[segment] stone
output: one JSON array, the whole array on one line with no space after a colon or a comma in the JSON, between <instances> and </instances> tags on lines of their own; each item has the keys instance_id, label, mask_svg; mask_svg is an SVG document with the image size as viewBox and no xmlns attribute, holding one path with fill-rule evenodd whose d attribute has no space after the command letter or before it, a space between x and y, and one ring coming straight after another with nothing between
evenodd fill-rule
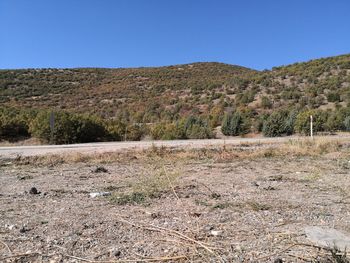
<instances>
[{"instance_id":1,"label":"stone","mask_svg":"<svg viewBox=\"0 0 350 263\"><path fill-rule=\"evenodd\" d=\"M36 187L32 187L29 192L31 194L36 195L41 193L37 190L37 188Z\"/></svg>"},{"instance_id":2,"label":"stone","mask_svg":"<svg viewBox=\"0 0 350 263\"><path fill-rule=\"evenodd\" d=\"M308 239L316 244L321 246L325 246L331 248L335 248L335 247L342 251L346 251L345 250L350 248L350 235L344 233L332 228L321 227L315 226L308 226L306 227L305 228L305 232Z\"/></svg>"}]
</instances>

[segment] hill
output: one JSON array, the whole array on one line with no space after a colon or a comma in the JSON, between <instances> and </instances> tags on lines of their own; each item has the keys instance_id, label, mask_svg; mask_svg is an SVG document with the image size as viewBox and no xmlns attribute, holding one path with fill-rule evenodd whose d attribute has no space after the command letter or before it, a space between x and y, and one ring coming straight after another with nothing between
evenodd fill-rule
<instances>
[{"instance_id":1,"label":"hill","mask_svg":"<svg viewBox=\"0 0 350 263\"><path fill-rule=\"evenodd\" d=\"M90 112L106 117L114 117L122 112L136 112L155 110L159 112L150 117L157 117L168 106L184 101L190 106L193 99L204 91L214 91L219 89L234 76L253 71L246 68L218 63L195 63L193 64L153 68L104 69L89 68L73 69L42 69L4 70L0 71L0 101L5 105L32 108L43 108L66 109L78 112Z\"/></svg>"},{"instance_id":2,"label":"hill","mask_svg":"<svg viewBox=\"0 0 350 263\"><path fill-rule=\"evenodd\" d=\"M144 123L172 123L193 116L208 120L211 129L220 125L225 114L238 111L248 118L247 129L236 130L238 134L250 131L262 131L264 122L272 112L284 111L284 114L294 111L298 112L315 109L329 111L350 108L350 54L335 57L323 58L301 63L276 67L271 70L258 71L238 66L211 62L148 68L128 68L108 69L100 68L0 70L0 101L2 106L20 109L44 109L77 113L92 114L107 120L118 120L126 124ZM191 123L201 126L202 121L192 119ZM342 112L342 120L347 117L347 113ZM208 132L204 132L203 137L209 137ZM237 135L233 131L230 135ZM229 120L225 123L229 126Z\"/></svg>"}]
</instances>

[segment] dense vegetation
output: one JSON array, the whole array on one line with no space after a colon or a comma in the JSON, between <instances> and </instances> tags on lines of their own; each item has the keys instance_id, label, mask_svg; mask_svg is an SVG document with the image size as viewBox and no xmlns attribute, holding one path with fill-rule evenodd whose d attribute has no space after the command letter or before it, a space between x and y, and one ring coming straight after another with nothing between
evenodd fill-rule
<instances>
[{"instance_id":1,"label":"dense vegetation","mask_svg":"<svg viewBox=\"0 0 350 263\"><path fill-rule=\"evenodd\" d=\"M251 132L261 132L266 136L290 135L296 132L305 134L309 132L309 116L313 114L315 131L327 131L350 130L350 54L274 68L269 71L256 71L242 67L216 63L198 63L155 68L109 69L42 69L0 70L0 139L15 140L34 136L46 141L61 143L114 140L138 140L144 137L161 139L211 138L215 136L214 129L218 126L222 126L222 132L227 135L241 135ZM56 112L56 125L52 136L48 120L51 110Z\"/></svg>"}]
</instances>

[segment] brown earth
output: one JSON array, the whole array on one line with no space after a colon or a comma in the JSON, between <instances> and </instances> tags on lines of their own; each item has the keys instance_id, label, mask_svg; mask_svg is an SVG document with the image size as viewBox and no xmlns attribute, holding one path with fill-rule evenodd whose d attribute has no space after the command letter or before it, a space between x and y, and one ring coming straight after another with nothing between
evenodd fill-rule
<instances>
[{"instance_id":1,"label":"brown earth","mask_svg":"<svg viewBox=\"0 0 350 263\"><path fill-rule=\"evenodd\" d=\"M305 237L304 230L305 226L326 226L350 233L350 169L349 146L342 145L336 150L328 147L319 154L277 154L274 149L260 150L252 147L231 149L184 151L173 153L162 148L137 153L129 152L94 158L83 158L59 160L54 155L49 161L32 157L3 160L0 167L0 262L159 262L163 261L178 262L301 262L309 261L333 262L329 251L320 247L315 247ZM89 192L112 192L111 196L91 198ZM30 194L31 187L36 187L40 194Z\"/></svg>"}]
</instances>

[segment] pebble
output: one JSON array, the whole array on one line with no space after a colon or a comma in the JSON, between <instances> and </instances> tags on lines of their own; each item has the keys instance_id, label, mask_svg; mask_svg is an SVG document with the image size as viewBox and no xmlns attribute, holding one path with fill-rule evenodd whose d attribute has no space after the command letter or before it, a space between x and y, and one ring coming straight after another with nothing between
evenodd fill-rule
<instances>
[{"instance_id":1,"label":"pebble","mask_svg":"<svg viewBox=\"0 0 350 263\"><path fill-rule=\"evenodd\" d=\"M89 196L92 198L103 196L107 196L111 195L111 192L92 192L94 193L90 193Z\"/></svg>"},{"instance_id":2,"label":"pebble","mask_svg":"<svg viewBox=\"0 0 350 263\"><path fill-rule=\"evenodd\" d=\"M32 187L29 192L31 194L36 195L41 193L37 190L37 188L36 187Z\"/></svg>"},{"instance_id":3,"label":"pebble","mask_svg":"<svg viewBox=\"0 0 350 263\"><path fill-rule=\"evenodd\" d=\"M211 233L210 231L211 235L216 236L220 236L222 233L222 231L212 230L211 229Z\"/></svg>"}]
</instances>

